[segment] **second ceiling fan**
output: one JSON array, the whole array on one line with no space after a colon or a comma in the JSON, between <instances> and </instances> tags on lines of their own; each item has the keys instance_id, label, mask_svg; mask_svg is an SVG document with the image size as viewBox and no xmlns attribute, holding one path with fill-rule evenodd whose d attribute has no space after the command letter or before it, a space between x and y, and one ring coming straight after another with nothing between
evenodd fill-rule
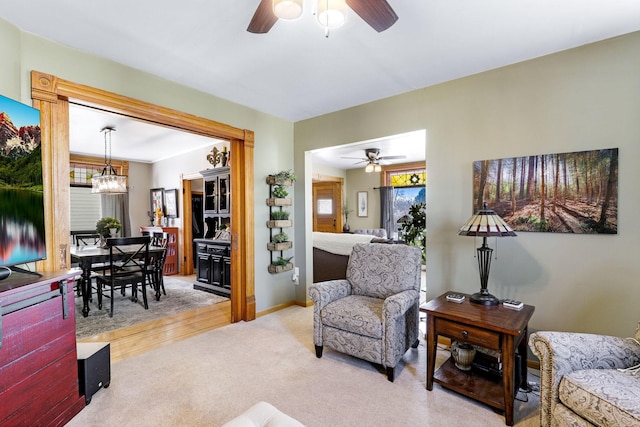
<instances>
[{"instance_id":1,"label":"second ceiling fan","mask_svg":"<svg viewBox=\"0 0 640 427\"><path fill-rule=\"evenodd\" d=\"M405 159L407 157L403 155L393 156L380 156L380 149L376 148L369 148L364 150L366 156L362 158L350 157L341 157L347 159L356 159L361 161L355 163L355 164L366 163L365 171L369 173L370 172L381 172L381 162L383 165L385 160Z\"/></svg>"},{"instance_id":2,"label":"second ceiling fan","mask_svg":"<svg viewBox=\"0 0 640 427\"><path fill-rule=\"evenodd\" d=\"M397 21L398 17L386 0L346 0L347 5L376 31L381 32L389 28ZM279 18L274 14L274 4L281 3L281 0L261 0L247 29L251 33L263 34L268 32ZM286 0L286 2L301 10L302 0ZM330 4L334 0L319 0L319 3L324 2Z\"/></svg>"}]
</instances>

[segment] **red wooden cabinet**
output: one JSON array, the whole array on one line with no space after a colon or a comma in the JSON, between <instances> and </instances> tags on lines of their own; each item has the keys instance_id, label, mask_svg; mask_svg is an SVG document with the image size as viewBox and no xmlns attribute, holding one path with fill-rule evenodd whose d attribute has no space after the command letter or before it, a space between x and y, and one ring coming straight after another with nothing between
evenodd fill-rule
<instances>
[{"instance_id":1,"label":"red wooden cabinet","mask_svg":"<svg viewBox=\"0 0 640 427\"><path fill-rule=\"evenodd\" d=\"M73 289L73 277L77 272L63 273L43 273L42 277L14 273L11 277L0 282L0 391L0 425L64 425L86 405L84 399L79 393L75 327L75 315Z\"/></svg>"}]
</instances>

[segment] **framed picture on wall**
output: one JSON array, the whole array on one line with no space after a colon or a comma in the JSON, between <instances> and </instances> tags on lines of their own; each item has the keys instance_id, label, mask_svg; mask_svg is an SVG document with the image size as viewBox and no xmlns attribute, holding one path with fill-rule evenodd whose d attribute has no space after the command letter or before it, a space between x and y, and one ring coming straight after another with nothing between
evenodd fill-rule
<instances>
[{"instance_id":1,"label":"framed picture on wall","mask_svg":"<svg viewBox=\"0 0 640 427\"><path fill-rule=\"evenodd\" d=\"M159 207L163 213L165 212L164 207L164 188L156 188L150 190L150 207L151 209L150 211L153 215Z\"/></svg>"},{"instance_id":2,"label":"framed picture on wall","mask_svg":"<svg viewBox=\"0 0 640 427\"><path fill-rule=\"evenodd\" d=\"M178 218L177 196L178 190L176 189L164 190L164 198L165 216L169 218Z\"/></svg>"},{"instance_id":3,"label":"framed picture on wall","mask_svg":"<svg viewBox=\"0 0 640 427\"><path fill-rule=\"evenodd\" d=\"M357 192L357 216L360 217L367 217L368 215L368 192L364 191L361 191Z\"/></svg>"}]
</instances>

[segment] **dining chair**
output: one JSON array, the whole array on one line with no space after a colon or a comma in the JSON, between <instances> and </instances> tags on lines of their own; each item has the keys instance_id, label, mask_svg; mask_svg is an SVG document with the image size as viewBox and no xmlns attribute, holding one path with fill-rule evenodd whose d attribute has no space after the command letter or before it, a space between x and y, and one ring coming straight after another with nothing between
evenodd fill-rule
<instances>
[{"instance_id":1,"label":"dining chair","mask_svg":"<svg viewBox=\"0 0 640 427\"><path fill-rule=\"evenodd\" d=\"M159 300L160 296L160 289L166 297L166 292L163 279L163 272L167 254L168 233L164 232L153 232L150 237L151 239L150 246L163 248L162 252L156 252L150 256L150 262L147 271L147 278L149 282L153 287L156 292L156 300Z\"/></svg>"},{"instance_id":2,"label":"dining chair","mask_svg":"<svg viewBox=\"0 0 640 427\"><path fill-rule=\"evenodd\" d=\"M79 233L72 236L75 242L76 247L85 246L98 245L100 242L100 234L96 233ZM106 267L106 263L96 263L91 266L92 276L97 272L103 272ZM77 296L80 297L82 293L81 284L81 278L77 278L75 286ZM89 301L92 301L92 289L91 276L87 288L89 292ZM72 265L72 267L77 267L77 265Z\"/></svg>"},{"instance_id":3,"label":"dining chair","mask_svg":"<svg viewBox=\"0 0 640 427\"><path fill-rule=\"evenodd\" d=\"M148 310L148 304L146 292L146 281L149 262L149 252L150 236L137 237L108 238L105 245L109 251L109 264L104 273L96 276L98 291L98 308L102 310L102 296L110 298L110 307L109 316L113 317L114 305L114 290L118 287L123 295L126 288L130 287L132 291L131 301L138 302L137 295L138 284L141 284L144 308ZM105 293L107 286L110 293Z\"/></svg>"},{"instance_id":4,"label":"dining chair","mask_svg":"<svg viewBox=\"0 0 640 427\"><path fill-rule=\"evenodd\" d=\"M76 234L75 237L76 242L76 246L97 245L100 243L100 234L96 233L91 233L93 234Z\"/></svg>"}]
</instances>

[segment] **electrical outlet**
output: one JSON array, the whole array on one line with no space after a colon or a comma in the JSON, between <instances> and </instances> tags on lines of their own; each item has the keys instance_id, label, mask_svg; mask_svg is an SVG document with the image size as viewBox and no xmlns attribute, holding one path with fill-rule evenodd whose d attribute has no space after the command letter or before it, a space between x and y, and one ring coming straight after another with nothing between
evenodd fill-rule
<instances>
[{"instance_id":1,"label":"electrical outlet","mask_svg":"<svg viewBox=\"0 0 640 427\"><path fill-rule=\"evenodd\" d=\"M292 275L292 281L293 281L295 285L299 285L299 267L294 267L294 271Z\"/></svg>"}]
</instances>

